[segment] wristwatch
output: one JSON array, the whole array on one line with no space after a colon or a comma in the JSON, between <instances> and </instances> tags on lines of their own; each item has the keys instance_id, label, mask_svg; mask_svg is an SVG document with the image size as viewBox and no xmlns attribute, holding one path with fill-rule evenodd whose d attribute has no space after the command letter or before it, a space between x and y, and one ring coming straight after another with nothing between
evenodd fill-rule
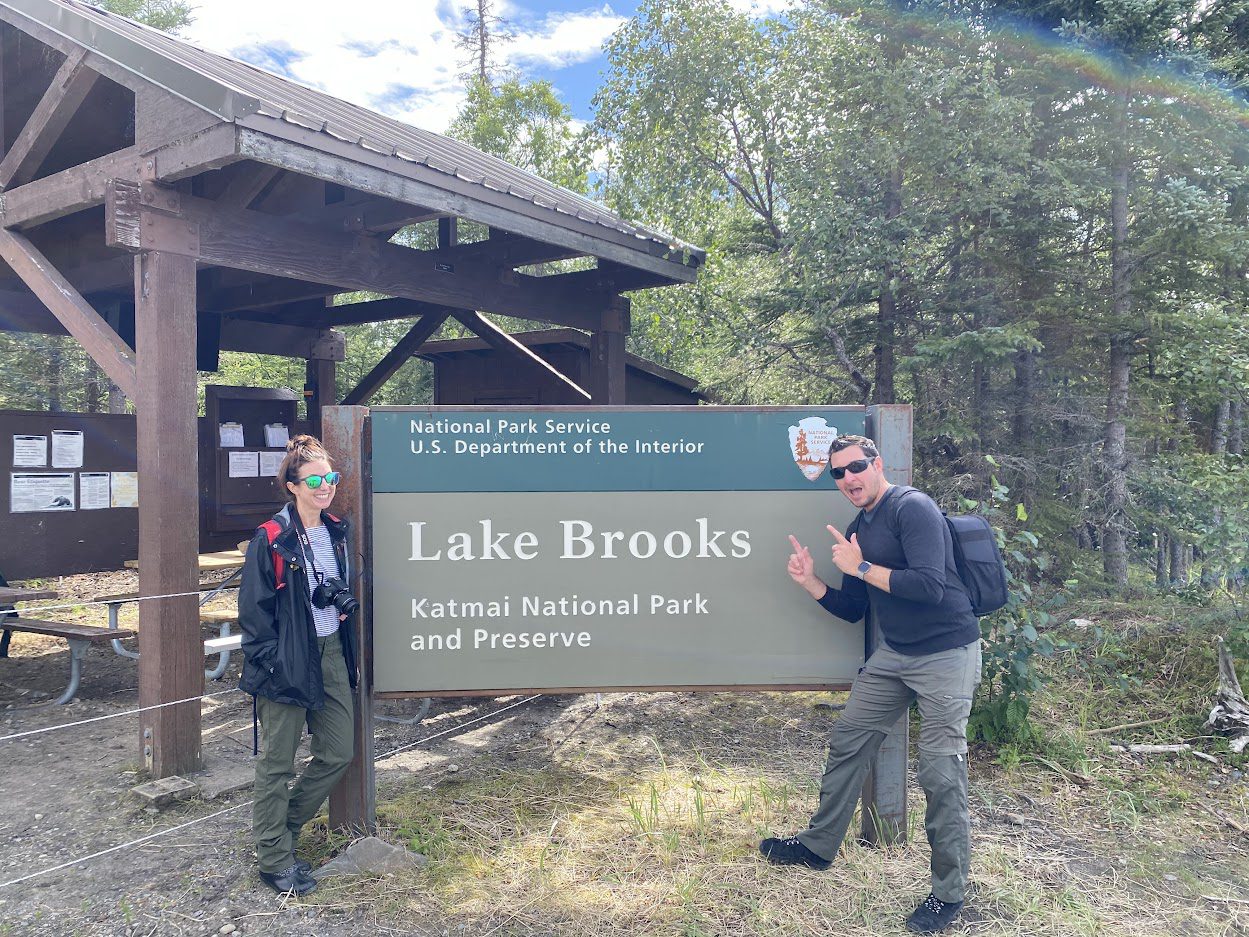
<instances>
[{"instance_id":1,"label":"wristwatch","mask_svg":"<svg viewBox=\"0 0 1249 937\"><path fill-rule=\"evenodd\" d=\"M873 565L873 564L867 561L862 561L857 568L857 573L860 579L865 579L867 573Z\"/></svg>"}]
</instances>

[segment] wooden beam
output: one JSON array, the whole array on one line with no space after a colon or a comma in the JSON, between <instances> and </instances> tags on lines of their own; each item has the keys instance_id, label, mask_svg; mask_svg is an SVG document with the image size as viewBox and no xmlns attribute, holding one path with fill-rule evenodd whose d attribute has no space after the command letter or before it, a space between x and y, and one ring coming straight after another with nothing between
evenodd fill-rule
<instances>
[{"instance_id":1,"label":"wooden beam","mask_svg":"<svg viewBox=\"0 0 1249 937\"><path fill-rule=\"evenodd\" d=\"M96 72L84 65L85 50L79 48L70 53L52 79L51 83L0 164L0 188L8 188L11 183L22 184L29 181L78 109L99 76Z\"/></svg>"},{"instance_id":2,"label":"wooden beam","mask_svg":"<svg viewBox=\"0 0 1249 937\"><path fill-rule=\"evenodd\" d=\"M265 131L246 126L240 127L239 144L242 155L359 190L414 204L426 205L441 212L591 255L652 271L677 282L694 282L703 253L696 251L691 263L685 263L685 251L679 247L669 247L600 225L570 217L550 221L542 211L511 196L411 163L404 174L396 171L394 157L335 140L325 141L325 135L253 114L245 122L264 125Z\"/></svg>"},{"instance_id":3,"label":"wooden beam","mask_svg":"<svg viewBox=\"0 0 1249 937\"><path fill-rule=\"evenodd\" d=\"M548 362L479 313L460 310L453 310L452 316L498 351L523 361L567 386L587 403L591 402L591 394Z\"/></svg>"},{"instance_id":4,"label":"wooden beam","mask_svg":"<svg viewBox=\"0 0 1249 937\"><path fill-rule=\"evenodd\" d=\"M201 301L201 310L228 313L250 310L258 310L297 303L302 307L307 302L324 308L325 298L342 291L337 288L323 284L282 278L268 278L257 282L217 288L204 295Z\"/></svg>"},{"instance_id":5,"label":"wooden beam","mask_svg":"<svg viewBox=\"0 0 1249 937\"><path fill-rule=\"evenodd\" d=\"M365 405L375 392L410 359L425 341L429 339L450 315L452 310L445 310L440 313L423 316L397 343L342 401L343 406Z\"/></svg>"},{"instance_id":6,"label":"wooden beam","mask_svg":"<svg viewBox=\"0 0 1249 937\"><path fill-rule=\"evenodd\" d=\"M251 164L241 169L230 181L220 195L215 199L219 204L246 209L282 170L280 168L263 164Z\"/></svg>"},{"instance_id":7,"label":"wooden beam","mask_svg":"<svg viewBox=\"0 0 1249 937\"><path fill-rule=\"evenodd\" d=\"M27 228L103 203L109 183L116 178L138 178L140 158L137 148L130 147L28 183L4 192L0 197L3 213L0 223L11 229Z\"/></svg>"},{"instance_id":8,"label":"wooden beam","mask_svg":"<svg viewBox=\"0 0 1249 937\"><path fill-rule=\"evenodd\" d=\"M130 398L134 400L137 384L135 354L117 335L106 322L25 236L12 231L0 230L0 255L76 339L113 382Z\"/></svg>"},{"instance_id":9,"label":"wooden beam","mask_svg":"<svg viewBox=\"0 0 1249 937\"><path fill-rule=\"evenodd\" d=\"M461 264L448 271L433 264L419 252L371 238L329 231L252 211L230 208L148 184L140 186L118 180L109 202L107 243L130 250L158 248L155 239L164 219L172 224L161 238L159 247L197 257L201 262L299 280L324 283L345 290L366 290L396 297L423 300L460 309L482 310L588 329L598 326L598 313L611 297L564 290L557 284L545 284L542 278L525 278L481 264ZM138 201L138 219L129 207Z\"/></svg>"},{"instance_id":10,"label":"wooden beam","mask_svg":"<svg viewBox=\"0 0 1249 937\"><path fill-rule=\"evenodd\" d=\"M388 236L409 225L441 217L440 213L422 206L408 204L374 196L357 197L350 200L330 204L323 207L298 212L289 216L293 220L298 220L330 227L343 231L366 234L384 234Z\"/></svg>"},{"instance_id":11,"label":"wooden beam","mask_svg":"<svg viewBox=\"0 0 1249 937\"><path fill-rule=\"evenodd\" d=\"M204 687L203 654L198 612L197 587L198 520L199 514L197 436L195 262L189 257L147 251L135 258L136 329L139 375L135 400L137 419L137 468L144 485L139 504L139 596L168 596L139 602L139 706L148 708L139 720L146 765L154 778L186 774L201 767L200 697Z\"/></svg>"},{"instance_id":12,"label":"wooden beam","mask_svg":"<svg viewBox=\"0 0 1249 937\"><path fill-rule=\"evenodd\" d=\"M337 331L280 323L266 323L242 320L225 315L221 323L221 350L237 351L295 358L341 361L345 359L345 336Z\"/></svg>"}]
</instances>

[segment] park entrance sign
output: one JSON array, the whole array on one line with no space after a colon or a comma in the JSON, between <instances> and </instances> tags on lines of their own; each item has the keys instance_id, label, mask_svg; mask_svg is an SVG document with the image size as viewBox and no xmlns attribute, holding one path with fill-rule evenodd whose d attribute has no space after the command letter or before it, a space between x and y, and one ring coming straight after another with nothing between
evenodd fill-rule
<instances>
[{"instance_id":1,"label":"park entrance sign","mask_svg":"<svg viewBox=\"0 0 1249 937\"><path fill-rule=\"evenodd\" d=\"M686 408L577 407L568 409L382 408L371 409L373 689L378 696L541 689L546 691L631 688L807 688L849 685L864 657L864 628L832 617L790 582L785 570L790 532L812 548L821 577L836 585L825 524L843 528L855 514L827 473L825 455L834 436L866 431L864 407Z\"/></svg>"}]
</instances>

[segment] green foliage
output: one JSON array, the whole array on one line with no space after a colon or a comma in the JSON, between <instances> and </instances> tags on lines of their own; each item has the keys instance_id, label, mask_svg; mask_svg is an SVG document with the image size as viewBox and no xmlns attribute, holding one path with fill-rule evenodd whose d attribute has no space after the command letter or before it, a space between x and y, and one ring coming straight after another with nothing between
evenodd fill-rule
<instances>
[{"instance_id":1,"label":"green foliage","mask_svg":"<svg viewBox=\"0 0 1249 937\"><path fill-rule=\"evenodd\" d=\"M193 21L193 6L181 0L100 0L97 5L109 11L140 22L159 30L174 33L187 26Z\"/></svg>"},{"instance_id":2,"label":"green foliage","mask_svg":"<svg viewBox=\"0 0 1249 937\"><path fill-rule=\"evenodd\" d=\"M496 85L478 78L469 83L467 101L448 130L448 135L578 193L583 192L587 186L588 151L581 145L568 108L560 99L550 82L544 80L528 82L513 78Z\"/></svg>"},{"instance_id":3,"label":"green foliage","mask_svg":"<svg viewBox=\"0 0 1249 937\"><path fill-rule=\"evenodd\" d=\"M1033 585L1051 562L1035 534L1021 526L1028 520L1025 506L1010 501L1009 490L993 476L982 500L962 499L961 510L982 515L991 521L1007 567L1010 595L1007 605L998 612L980 619L983 643L983 680L968 726L969 738L997 745L1025 745L1035 734L1029 719L1033 697L1045 683L1038 659L1053 657L1058 645L1050 632L1055 621L1051 612L1037 605Z\"/></svg>"}]
</instances>

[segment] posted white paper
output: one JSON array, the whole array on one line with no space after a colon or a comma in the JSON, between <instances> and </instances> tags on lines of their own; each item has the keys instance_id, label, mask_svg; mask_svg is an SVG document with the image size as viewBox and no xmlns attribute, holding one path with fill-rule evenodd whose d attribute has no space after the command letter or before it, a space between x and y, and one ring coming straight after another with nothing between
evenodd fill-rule
<instances>
[{"instance_id":1,"label":"posted white paper","mask_svg":"<svg viewBox=\"0 0 1249 937\"><path fill-rule=\"evenodd\" d=\"M111 472L110 476L111 506L115 508L138 508L138 472Z\"/></svg>"},{"instance_id":2,"label":"posted white paper","mask_svg":"<svg viewBox=\"0 0 1249 937\"><path fill-rule=\"evenodd\" d=\"M52 468L80 468L83 464L83 457L84 447L83 442L84 434L80 431L54 430L52 432Z\"/></svg>"},{"instance_id":3,"label":"posted white paper","mask_svg":"<svg viewBox=\"0 0 1249 937\"><path fill-rule=\"evenodd\" d=\"M43 435L13 435L13 466L18 467L43 467L47 465L47 437Z\"/></svg>"},{"instance_id":4,"label":"posted white paper","mask_svg":"<svg viewBox=\"0 0 1249 937\"><path fill-rule=\"evenodd\" d=\"M288 428L284 423L265 424L265 445L269 447L281 447L285 448L289 440Z\"/></svg>"},{"instance_id":5,"label":"posted white paper","mask_svg":"<svg viewBox=\"0 0 1249 937\"><path fill-rule=\"evenodd\" d=\"M270 452L262 451L259 453L260 461L260 467L259 472L260 476L276 477L286 452Z\"/></svg>"},{"instance_id":6,"label":"posted white paper","mask_svg":"<svg viewBox=\"0 0 1249 937\"><path fill-rule=\"evenodd\" d=\"M48 474L44 473L11 473L11 513L18 513L75 511L75 486L73 473Z\"/></svg>"},{"instance_id":7,"label":"posted white paper","mask_svg":"<svg viewBox=\"0 0 1249 937\"><path fill-rule=\"evenodd\" d=\"M259 477L259 453L253 451L229 452L229 478Z\"/></svg>"},{"instance_id":8,"label":"posted white paper","mask_svg":"<svg viewBox=\"0 0 1249 937\"><path fill-rule=\"evenodd\" d=\"M110 473L104 472L84 472L79 474L80 510L106 509L111 507L111 496Z\"/></svg>"},{"instance_id":9,"label":"posted white paper","mask_svg":"<svg viewBox=\"0 0 1249 937\"><path fill-rule=\"evenodd\" d=\"M220 447L225 448L231 448L244 446L243 428L241 424L236 422L224 422L219 425L220 443Z\"/></svg>"}]
</instances>

